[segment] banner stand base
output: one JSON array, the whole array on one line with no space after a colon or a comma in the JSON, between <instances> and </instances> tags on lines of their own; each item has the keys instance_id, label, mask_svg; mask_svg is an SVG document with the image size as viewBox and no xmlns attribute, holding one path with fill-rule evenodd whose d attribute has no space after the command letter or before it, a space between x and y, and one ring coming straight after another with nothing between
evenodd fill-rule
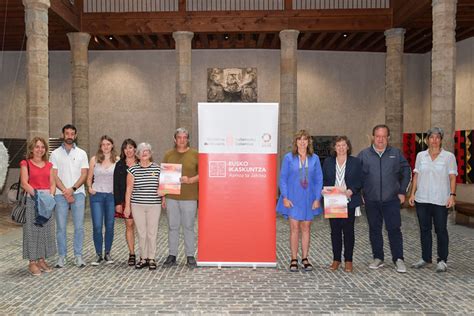
<instances>
[{"instance_id":1,"label":"banner stand base","mask_svg":"<svg viewBox=\"0 0 474 316\"><path fill-rule=\"evenodd\" d=\"M277 265L276 262L215 262L201 261L197 261L197 266L200 267L216 267L219 269L222 267L248 267L253 268L255 269L259 267L263 267L276 268Z\"/></svg>"}]
</instances>

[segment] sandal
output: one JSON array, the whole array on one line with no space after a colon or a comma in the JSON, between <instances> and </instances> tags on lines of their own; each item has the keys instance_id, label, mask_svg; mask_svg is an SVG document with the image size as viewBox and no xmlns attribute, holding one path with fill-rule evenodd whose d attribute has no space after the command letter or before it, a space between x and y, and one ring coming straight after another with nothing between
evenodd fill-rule
<instances>
[{"instance_id":1,"label":"sandal","mask_svg":"<svg viewBox=\"0 0 474 316\"><path fill-rule=\"evenodd\" d=\"M134 266L136 263L136 255L134 254L130 254L128 260L128 266Z\"/></svg>"},{"instance_id":2,"label":"sandal","mask_svg":"<svg viewBox=\"0 0 474 316\"><path fill-rule=\"evenodd\" d=\"M298 261L297 259L292 259L290 262L290 266L289 268L290 272L297 272L299 270Z\"/></svg>"},{"instance_id":3,"label":"sandal","mask_svg":"<svg viewBox=\"0 0 474 316\"><path fill-rule=\"evenodd\" d=\"M301 260L302 266L303 264L304 271L312 271L313 269L313 267L309 262L308 258L304 258Z\"/></svg>"},{"instance_id":4,"label":"sandal","mask_svg":"<svg viewBox=\"0 0 474 316\"><path fill-rule=\"evenodd\" d=\"M148 259L144 259L140 258L140 260L135 266L136 269L141 269L148 266L149 264L149 263Z\"/></svg>"},{"instance_id":5,"label":"sandal","mask_svg":"<svg viewBox=\"0 0 474 316\"><path fill-rule=\"evenodd\" d=\"M149 262L149 270L155 270L157 269L157 265L155 259L150 259Z\"/></svg>"}]
</instances>

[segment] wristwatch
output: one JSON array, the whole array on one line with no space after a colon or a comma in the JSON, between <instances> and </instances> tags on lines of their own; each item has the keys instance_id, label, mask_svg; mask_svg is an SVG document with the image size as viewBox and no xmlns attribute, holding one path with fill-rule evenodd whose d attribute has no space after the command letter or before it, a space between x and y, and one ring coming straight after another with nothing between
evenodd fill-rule
<instances>
[{"instance_id":1,"label":"wristwatch","mask_svg":"<svg viewBox=\"0 0 474 316\"><path fill-rule=\"evenodd\" d=\"M456 196L456 193L450 193L450 196Z\"/></svg>"},{"instance_id":2,"label":"wristwatch","mask_svg":"<svg viewBox=\"0 0 474 316\"><path fill-rule=\"evenodd\" d=\"M73 186L72 188L74 192L78 189L77 188Z\"/></svg>"}]
</instances>

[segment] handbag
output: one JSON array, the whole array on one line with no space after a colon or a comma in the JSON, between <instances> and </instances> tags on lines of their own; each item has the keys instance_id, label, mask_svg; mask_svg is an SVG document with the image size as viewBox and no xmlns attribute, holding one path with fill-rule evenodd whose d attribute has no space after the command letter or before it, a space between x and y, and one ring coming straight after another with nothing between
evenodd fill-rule
<instances>
[{"instance_id":1,"label":"handbag","mask_svg":"<svg viewBox=\"0 0 474 316\"><path fill-rule=\"evenodd\" d=\"M20 187L20 183L18 182L16 182L11 185L7 194L8 203L11 204L16 204L18 200L18 192Z\"/></svg>"},{"instance_id":2,"label":"handbag","mask_svg":"<svg viewBox=\"0 0 474 316\"><path fill-rule=\"evenodd\" d=\"M26 223L26 211L27 193L26 191L21 189L21 175L18 184L17 195L16 199L17 201L11 212L11 219L15 222L19 224L23 224ZM28 176L29 174L29 165L27 160L27 164Z\"/></svg>"},{"instance_id":3,"label":"handbag","mask_svg":"<svg viewBox=\"0 0 474 316\"><path fill-rule=\"evenodd\" d=\"M26 192L22 190L21 197L17 202L17 204L13 207L11 215L12 220L17 223L20 224L24 224L26 221L26 204L27 196Z\"/></svg>"}]
</instances>

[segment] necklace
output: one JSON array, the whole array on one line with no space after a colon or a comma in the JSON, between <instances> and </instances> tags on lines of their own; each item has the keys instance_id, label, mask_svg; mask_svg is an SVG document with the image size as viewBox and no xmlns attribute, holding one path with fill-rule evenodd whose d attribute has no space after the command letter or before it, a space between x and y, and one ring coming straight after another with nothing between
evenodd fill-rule
<instances>
[{"instance_id":1,"label":"necklace","mask_svg":"<svg viewBox=\"0 0 474 316\"><path fill-rule=\"evenodd\" d=\"M300 158L299 161L299 174L300 184L304 190L305 189L308 187L308 162L306 157L303 163Z\"/></svg>"}]
</instances>

